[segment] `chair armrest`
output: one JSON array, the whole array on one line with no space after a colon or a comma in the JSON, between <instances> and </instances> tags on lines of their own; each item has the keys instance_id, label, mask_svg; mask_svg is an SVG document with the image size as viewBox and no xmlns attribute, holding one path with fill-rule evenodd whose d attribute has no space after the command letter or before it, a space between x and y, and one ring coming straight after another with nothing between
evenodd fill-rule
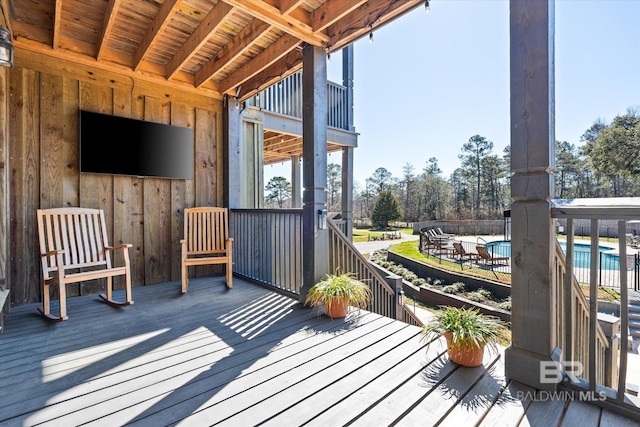
<instances>
[{"instance_id":1,"label":"chair armrest","mask_svg":"<svg viewBox=\"0 0 640 427\"><path fill-rule=\"evenodd\" d=\"M226 241L233 242L234 240L234 238L227 238Z\"/></svg>"},{"instance_id":2,"label":"chair armrest","mask_svg":"<svg viewBox=\"0 0 640 427\"><path fill-rule=\"evenodd\" d=\"M105 246L105 248L104 249L108 251L109 250L115 250L119 249L132 248L132 244L119 244L121 245L111 246Z\"/></svg>"},{"instance_id":3,"label":"chair armrest","mask_svg":"<svg viewBox=\"0 0 640 427\"><path fill-rule=\"evenodd\" d=\"M187 240L186 239L182 239L178 242L181 244L183 244L187 243Z\"/></svg>"},{"instance_id":4,"label":"chair armrest","mask_svg":"<svg viewBox=\"0 0 640 427\"><path fill-rule=\"evenodd\" d=\"M65 253L65 250L51 250L46 253L42 253L40 254L41 258L42 258L59 254L61 254L61 255Z\"/></svg>"}]
</instances>

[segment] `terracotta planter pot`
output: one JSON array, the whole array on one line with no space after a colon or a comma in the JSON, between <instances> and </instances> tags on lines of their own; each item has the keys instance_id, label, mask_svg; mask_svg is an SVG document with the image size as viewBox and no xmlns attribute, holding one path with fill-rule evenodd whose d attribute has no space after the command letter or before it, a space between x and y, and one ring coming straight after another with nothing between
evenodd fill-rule
<instances>
[{"instance_id":1,"label":"terracotta planter pot","mask_svg":"<svg viewBox=\"0 0 640 427\"><path fill-rule=\"evenodd\" d=\"M346 300L338 298L334 298L330 307L325 304L325 314L332 319L337 318L342 318L346 317L348 310L349 305Z\"/></svg>"},{"instance_id":2,"label":"terracotta planter pot","mask_svg":"<svg viewBox=\"0 0 640 427\"><path fill-rule=\"evenodd\" d=\"M446 331L444 334L447 344L449 357L451 361L457 364L468 367L476 367L482 365L484 350L484 345L467 347L465 346L455 346L451 344L452 333Z\"/></svg>"}]
</instances>

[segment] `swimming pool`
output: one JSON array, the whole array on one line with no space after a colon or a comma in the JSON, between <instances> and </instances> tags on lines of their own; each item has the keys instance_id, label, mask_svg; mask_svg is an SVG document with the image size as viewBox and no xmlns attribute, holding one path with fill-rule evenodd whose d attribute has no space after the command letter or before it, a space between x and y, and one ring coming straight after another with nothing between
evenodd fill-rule
<instances>
[{"instance_id":1,"label":"swimming pool","mask_svg":"<svg viewBox=\"0 0 640 427\"><path fill-rule=\"evenodd\" d=\"M574 267L579 268L590 268L590 257L591 245L582 243L574 243ZM613 248L606 246L599 246L601 270L619 270L619 255L610 253ZM494 256L511 256L511 241L494 241L486 243L486 246L490 252L493 251ZM566 255L566 242L559 242L563 251Z\"/></svg>"}]
</instances>

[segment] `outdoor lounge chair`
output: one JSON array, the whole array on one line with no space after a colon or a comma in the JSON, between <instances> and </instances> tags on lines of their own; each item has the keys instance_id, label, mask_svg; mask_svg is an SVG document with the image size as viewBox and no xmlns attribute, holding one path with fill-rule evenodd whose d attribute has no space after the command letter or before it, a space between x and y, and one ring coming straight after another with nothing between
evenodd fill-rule
<instances>
[{"instance_id":1,"label":"outdoor lounge chair","mask_svg":"<svg viewBox=\"0 0 640 427\"><path fill-rule=\"evenodd\" d=\"M448 242L439 240L440 239L431 238L431 241L435 249L433 254L440 254L444 253L446 255L453 255L454 251L454 249L451 245L450 247Z\"/></svg>"},{"instance_id":2,"label":"outdoor lounge chair","mask_svg":"<svg viewBox=\"0 0 640 427\"><path fill-rule=\"evenodd\" d=\"M509 260L509 257L503 256L496 257L491 254L487 249L486 247L478 245L476 248L477 251L480 259L483 260L485 265L491 263L491 265L495 265L496 260L497 261L504 261Z\"/></svg>"},{"instance_id":3,"label":"outdoor lounge chair","mask_svg":"<svg viewBox=\"0 0 640 427\"><path fill-rule=\"evenodd\" d=\"M443 230L439 227L435 228L434 229L439 237L455 238L455 234L447 233L443 232Z\"/></svg>"},{"instance_id":4,"label":"outdoor lounge chair","mask_svg":"<svg viewBox=\"0 0 640 427\"><path fill-rule=\"evenodd\" d=\"M467 259L475 259L479 258L479 254L470 252L467 252L464 248L461 243L457 242L453 243L454 252L454 256L458 256L460 260Z\"/></svg>"}]
</instances>

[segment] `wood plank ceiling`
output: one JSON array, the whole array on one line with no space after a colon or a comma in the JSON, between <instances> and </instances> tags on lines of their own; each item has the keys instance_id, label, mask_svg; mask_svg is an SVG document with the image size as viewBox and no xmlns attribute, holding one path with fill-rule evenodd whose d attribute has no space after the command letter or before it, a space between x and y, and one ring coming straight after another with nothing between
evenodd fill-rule
<instances>
[{"instance_id":1,"label":"wood plank ceiling","mask_svg":"<svg viewBox=\"0 0 640 427\"><path fill-rule=\"evenodd\" d=\"M325 48L329 52L338 50L419 5L423 0L106 0L9 0L11 13L10 29L16 48L16 59L23 52L33 52L83 65L97 66L104 70L183 88L219 98L225 94L236 95L242 101L302 67L301 49L305 43Z\"/></svg>"}]
</instances>

